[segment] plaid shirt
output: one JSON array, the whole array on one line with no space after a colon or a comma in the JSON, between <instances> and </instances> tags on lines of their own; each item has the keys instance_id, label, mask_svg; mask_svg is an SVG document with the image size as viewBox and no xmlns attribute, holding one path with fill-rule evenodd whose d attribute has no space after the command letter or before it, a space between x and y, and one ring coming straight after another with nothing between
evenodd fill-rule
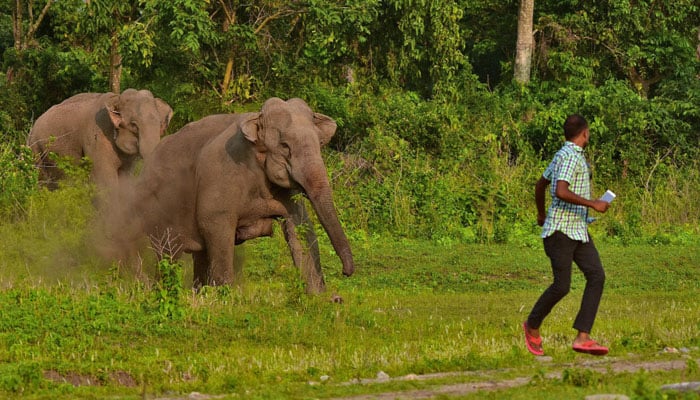
<instances>
[{"instance_id":1,"label":"plaid shirt","mask_svg":"<svg viewBox=\"0 0 700 400\"><path fill-rule=\"evenodd\" d=\"M573 240L588 242L589 238L587 230L588 216L587 207L566 202L555 196L557 180L569 181L569 191L589 200L591 195L590 172L588 164L583 154L583 148L571 142L567 141L564 145L555 155L552 161L544 172L543 177L551 182L550 192L552 199L543 227L541 237L545 238L551 235L556 231L560 231Z\"/></svg>"}]
</instances>

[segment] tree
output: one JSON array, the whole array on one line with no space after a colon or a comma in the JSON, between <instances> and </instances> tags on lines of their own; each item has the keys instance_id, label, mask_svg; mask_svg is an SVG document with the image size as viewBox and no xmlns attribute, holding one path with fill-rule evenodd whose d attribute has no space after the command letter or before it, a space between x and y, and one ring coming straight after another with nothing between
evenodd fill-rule
<instances>
[{"instance_id":1,"label":"tree","mask_svg":"<svg viewBox=\"0 0 700 400\"><path fill-rule=\"evenodd\" d=\"M700 59L700 27L698 27L697 34L697 41L696 56L699 61Z\"/></svg>"},{"instance_id":2,"label":"tree","mask_svg":"<svg viewBox=\"0 0 700 400\"><path fill-rule=\"evenodd\" d=\"M301 11L298 4L275 0L254 1L248 4L242 4L237 0L219 0L220 9L212 13L222 15L220 19L226 63L218 89L222 99L233 101L247 101L252 97L251 88L255 79L254 74L244 70L249 66L250 58L256 58L254 49L266 54L272 49L279 50L285 47L280 41L285 39L289 42L289 36L283 39L270 33L270 26L281 20L298 15ZM264 43L273 44L269 48Z\"/></svg>"},{"instance_id":3,"label":"tree","mask_svg":"<svg viewBox=\"0 0 700 400\"><path fill-rule=\"evenodd\" d=\"M426 98L431 98L439 94L459 96L459 91L453 86L453 82L462 71L471 67L464 53L465 40L460 23L464 15L463 8L456 0L390 0L382 3L381 11L372 27L372 33L369 39L374 60L383 69L374 73L379 76L387 76L392 81L407 89L416 91Z\"/></svg>"},{"instance_id":4,"label":"tree","mask_svg":"<svg viewBox=\"0 0 700 400\"><path fill-rule=\"evenodd\" d=\"M119 1L107 0L85 0L84 6L79 10L80 16L78 23L78 34L82 36L86 42L84 46L90 48L94 63L103 65L107 64L110 91L118 94L121 90L121 84L125 54L132 56L137 55L135 64L148 65L155 45L152 39L153 34L148 28L152 16L142 13L141 2L136 0L123 0Z\"/></svg>"},{"instance_id":5,"label":"tree","mask_svg":"<svg viewBox=\"0 0 700 400\"><path fill-rule=\"evenodd\" d=\"M502 80L509 82L513 81L513 64L517 40L517 23L518 15L512 11L519 6L520 0L461 0L460 5L465 12L460 24L465 40L465 52L474 71L479 77L482 82L486 83L492 88L497 87Z\"/></svg>"},{"instance_id":6,"label":"tree","mask_svg":"<svg viewBox=\"0 0 700 400\"><path fill-rule=\"evenodd\" d=\"M56 0L47 0L38 15L35 16L34 2L30 0L28 3L23 0L15 0L11 10L11 14L12 34L15 53L15 57L19 58L24 51L35 44L35 35L40 25L46 16L52 4ZM6 76L9 82L13 81L15 71L12 66L9 66ZM28 16L28 20L24 19L25 12Z\"/></svg>"},{"instance_id":7,"label":"tree","mask_svg":"<svg viewBox=\"0 0 700 400\"><path fill-rule=\"evenodd\" d=\"M554 0L541 0L537 6L543 13L538 20L538 44L539 72L543 80L548 80L555 76L562 77L577 75L588 80L600 82L610 79L626 79L639 94L646 98L652 96L655 87L666 78L695 75L696 50L693 41L697 34L697 15L698 9L697 0L598 0L561 2Z\"/></svg>"},{"instance_id":8,"label":"tree","mask_svg":"<svg viewBox=\"0 0 700 400\"><path fill-rule=\"evenodd\" d=\"M515 62L514 69L514 77L516 81L521 84L527 84L530 79L531 68L533 47L534 47L533 28L534 0L521 0L520 3L518 21L518 31Z\"/></svg>"},{"instance_id":9,"label":"tree","mask_svg":"<svg viewBox=\"0 0 700 400\"><path fill-rule=\"evenodd\" d=\"M47 14L52 4L56 0L47 0L38 15L34 16L34 2L30 0L27 4L24 0L15 0L15 7L12 14L13 28L14 46L17 51L25 50L34 41L34 36L41 23ZM25 27L24 14L25 10L29 18Z\"/></svg>"}]
</instances>

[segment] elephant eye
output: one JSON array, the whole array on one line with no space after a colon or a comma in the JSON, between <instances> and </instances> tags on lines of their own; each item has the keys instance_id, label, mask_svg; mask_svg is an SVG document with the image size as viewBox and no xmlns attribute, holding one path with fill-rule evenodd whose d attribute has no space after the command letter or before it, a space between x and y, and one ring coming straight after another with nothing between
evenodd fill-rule
<instances>
[{"instance_id":1,"label":"elephant eye","mask_svg":"<svg viewBox=\"0 0 700 400\"><path fill-rule=\"evenodd\" d=\"M138 133L139 129L138 125L133 121L131 123L130 121L129 128L130 130L136 133Z\"/></svg>"},{"instance_id":2,"label":"elephant eye","mask_svg":"<svg viewBox=\"0 0 700 400\"><path fill-rule=\"evenodd\" d=\"M280 145L283 151L285 156L290 156L291 154L291 149L289 145L287 143L283 142L279 144Z\"/></svg>"}]
</instances>

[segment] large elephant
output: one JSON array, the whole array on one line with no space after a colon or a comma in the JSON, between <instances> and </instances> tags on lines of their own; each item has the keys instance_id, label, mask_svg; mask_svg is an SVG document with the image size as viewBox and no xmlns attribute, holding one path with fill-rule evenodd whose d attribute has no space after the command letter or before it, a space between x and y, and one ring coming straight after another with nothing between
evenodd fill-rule
<instances>
[{"instance_id":1,"label":"large elephant","mask_svg":"<svg viewBox=\"0 0 700 400\"><path fill-rule=\"evenodd\" d=\"M170 247L182 252L192 253L194 262L194 286L230 284L234 281L234 245L256 237L271 235L274 220L280 219L294 262L301 269L308 293L317 293L325 290L316 237L299 194L309 199L343 266L343 275L350 276L354 271L354 261L348 240L342 228L335 209L328 177L321 153L321 147L329 142L336 129L336 123L331 118L315 112L301 99L284 100L272 98L265 102L260 112L212 115L187 125L178 132L163 139L136 179L128 199L116 200L126 206L112 224L112 239L120 243L129 242L128 216L139 221L135 236L147 234L151 239L170 238ZM305 246L297 239L295 229L299 224L307 224Z\"/></svg>"},{"instance_id":2,"label":"large elephant","mask_svg":"<svg viewBox=\"0 0 700 400\"><path fill-rule=\"evenodd\" d=\"M53 106L38 118L32 128L28 138L28 144L37 156L37 163L40 169L41 180L51 188L55 188L57 180L64 175L49 154L51 153L77 161L86 156L92 163L91 178L99 188L116 188L119 176L130 173L133 169L134 163L139 157L146 158L151 154L166 130L173 112L170 106L147 90L126 89L122 94L106 93L82 93L69 98L59 104Z\"/></svg>"}]
</instances>

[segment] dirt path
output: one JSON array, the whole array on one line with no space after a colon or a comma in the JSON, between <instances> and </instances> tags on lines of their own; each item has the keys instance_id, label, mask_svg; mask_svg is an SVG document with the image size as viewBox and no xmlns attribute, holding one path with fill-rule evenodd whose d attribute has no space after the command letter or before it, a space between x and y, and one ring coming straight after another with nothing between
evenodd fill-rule
<instances>
[{"instance_id":1,"label":"dirt path","mask_svg":"<svg viewBox=\"0 0 700 400\"><path fill-rule=\"evenodd\" d=\"M400 381L428 381L453 377L479 377L475 382L438 385L424 389L397 391L334 398L329 400L417 400L432 399L439 396L448 397L465 395L479 391L487 391L502 390L526 385L532 380L532 376L503 379L498 378L510 370L488 370L486 371L472 371L439 373L419 375L412 374L404 376L392 378L383 373L374 379L359 379L354 381L341 383L338 385L359 385L376 384ZM564 370L568 368L583 368L602 373L612 372L617 373L632 373L640 371L667 371L682 370L688 367L688 359L684 358L675 360L655 361L637 361L628 359L620 360L606 358L567 364L552 364L549 358L542 358L542 364L558 371L546 374L545 379L560 379ZM228 395L212 395L193 392L188 395L172 397L159 397L154 400L210 400L228 398ZM698 387L699 383L695 382L688 387ZM700 363L700 359L695 359L695 363Z\"/></svg>"},{"instance_id":2,"label":"dirt path","mask_svg":"<svg viewBox=\"0 0 700 400\"><path fill-rule=\"evenodd\" d=\"M431 399L438 396L459 396L485 390L499 390L522 386L528 384L533 377L519 377L505 380L493 379L486 379L474 382L442 385L427 389L388 392L336 398L330 400L412 400ZM573 364L563 364L554 366L561 371L548 373L545 378L552 379L561 378L563 369L575 367L590 369L602 373L611 371L616 373L635 372L643 370L648 371L668 371L685 369L688 364L686 359L659 361L604 360L606 359ZM363 379L358 381L345 383L346 385L355 384L367 384L406 380L429 380L454 376L475 376L486 377L507 371L473 371L465 372L419 375L409 375L395 378L381 377L374 379Z\"/></svg>"}]
</instances>

